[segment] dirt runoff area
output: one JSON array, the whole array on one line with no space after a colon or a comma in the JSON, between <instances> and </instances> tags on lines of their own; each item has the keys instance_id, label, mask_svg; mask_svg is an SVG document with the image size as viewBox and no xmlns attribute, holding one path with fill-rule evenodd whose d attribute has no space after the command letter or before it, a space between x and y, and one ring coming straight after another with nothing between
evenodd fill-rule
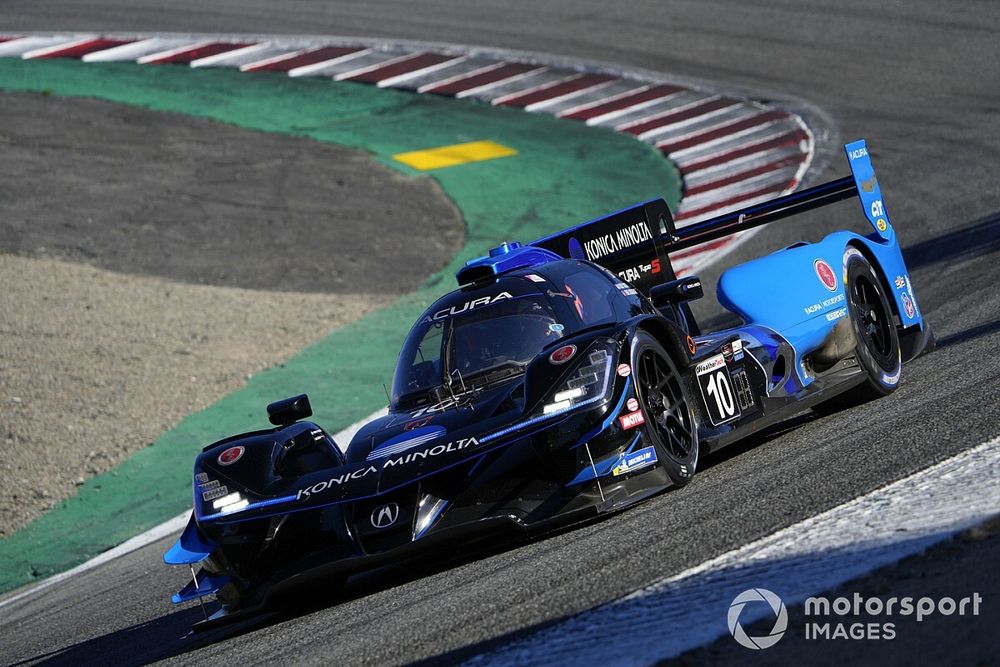
<instances>
[{"instance_id":1,"label":"dirt runoff area","mask_svg":"<svg viewBox=\"0 0 1000 667\"><path fill-rule=\"evenodd\" d=\"M114 467L183 418L241 387L249 375L281 362L334 329L384 305L441 266L459 249L464 235L460 214L429 178L407 178L370 160L365 154L297 138L245 131L207 121L83 100L17 94L0 96L0 536L8 535L71 494L84 479ZM412 229L433 229L416 243L420 258L407 261L403 279L389 287L378 279L401 248L414 246ZM320 242L308 243L313 227ZM376 234L380 243L366 244Z\"/></svg>"}]
</instances>

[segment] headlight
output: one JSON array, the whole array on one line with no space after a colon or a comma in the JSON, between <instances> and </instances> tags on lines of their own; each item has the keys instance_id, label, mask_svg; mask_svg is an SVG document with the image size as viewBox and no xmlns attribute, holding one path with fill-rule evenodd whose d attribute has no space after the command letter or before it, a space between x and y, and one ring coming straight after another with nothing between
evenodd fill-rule
<instances>
[{"instance_id":1,"label":"headlight","mask_svg":"<svg viewBox=\"0 0 1000 667\"><path fill-rule=\"evenodd\" d=\"M605 399L610 386L612 361L616 348L616 342L609 340L591 346L587 356L571 374L563 384L556 388L543 404L540 414L545 416L557 414Z\"/></svg>"},{"instance_id":2,"label":"headlight","mask_svg":"<svg viewBox=\"0 0 1000 667\"><path fill-rule=\"evenodd\" d=\"M249 505L249 500L242 498L240 493L236 492L218 499L213 502L213 509L217 510L224 514L241 510Z\"/></svg>"}]
</instances>

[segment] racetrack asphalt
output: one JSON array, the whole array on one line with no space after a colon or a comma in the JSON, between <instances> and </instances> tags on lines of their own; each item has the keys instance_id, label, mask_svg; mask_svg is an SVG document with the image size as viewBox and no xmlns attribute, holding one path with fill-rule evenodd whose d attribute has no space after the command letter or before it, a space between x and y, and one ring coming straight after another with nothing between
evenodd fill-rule
<instances>
[{"instance_id":1,"label":"racetrack asphalt","mask_svg":"<svg viewBox=\"0 0 1000 667\"><path fill-rule=\"evenodd\" d=\"M938 350L905 367L901 388L891 397L826 418L800 417L795 429L736 446L705 464L693 484L608 519L479 558L417 571L402 568L363 579L348 589L348 600L333 605L314 589L301 614L261 625L178 640L200 610L171 608L166 598L185 578L159 564L165 540L5 610L0 653L11 663L34 659L132 664L170 657L182 663L265 662L380 664L457 656L448 652L520 632L611 599L879 487L995 436L1000 414L996 397L1000 335L997 254L1000 249L1000 195L992 172L1000 146L997 31L1000 18L986 1L956 7L923 1L892 9L858 1L836 4L719 2L647 3L626 8L590 0L547 4L444 1L426 4L418 16L408 3L368 2L347 7L303 1L283 4L278 17L273 4L260 1L215 3L210 11L190 0L171 4L102 2L37 4L23 0L3 5L7 29L198 30L386 35L545 51L648 68L805 99L827 112L845 140L867 137L892 219L903 242L919 304L938 336ZM729 261L740 261L800 239L815 239L860 217L845 203L793 221L773 225L736 250ZM839 155L821 176L830 179L848 171Z\"/></svg>"}]
</instances>

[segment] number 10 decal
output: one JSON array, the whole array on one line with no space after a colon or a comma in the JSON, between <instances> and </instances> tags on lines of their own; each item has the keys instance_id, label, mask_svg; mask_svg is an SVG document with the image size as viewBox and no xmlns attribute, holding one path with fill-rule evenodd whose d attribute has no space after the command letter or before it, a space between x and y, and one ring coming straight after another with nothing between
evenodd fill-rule
<instances>
[{"instance_id":1,"label":"number 10 decal","mask_svg":"<svg viewBox=\"0 0 1000 667\"><path fill-rule=\"evenodd\" d=\"M712 424L717 425L739 417L741 413L733 391L729 373L726 365L724 356L720 354L696 366L696 374Z\"/></svg>"}]
</instances>

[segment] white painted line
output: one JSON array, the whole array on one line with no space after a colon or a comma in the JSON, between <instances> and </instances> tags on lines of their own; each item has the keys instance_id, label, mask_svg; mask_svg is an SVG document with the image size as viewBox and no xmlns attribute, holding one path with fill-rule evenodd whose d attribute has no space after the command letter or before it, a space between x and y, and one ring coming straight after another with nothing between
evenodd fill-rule
<instances>
[{"instance_id":1,"label":"white painted line","mask_svg":"<svg viewBox=\"0 0 1000 667\"><path fill-rule=\"evenodd\" d=\"M686 196L684 200L688 211L710 205L714 201L723 201L744 193L749 193L788 182L794 178L797 170L797 165L791 163L785 167L747 177L700 193Z\"/></svg>"},{"instance_id":2,"label":"white painted line","mask_svg":"<svg viewBox=\"0 0 1000 667\"><path fill-rule=\"evenodd\" d=\"M485 65L479 68L461 72L461 73L421 85L417 89L417 93L423 93L433 88L455 82L494 70L507 64L507 63L500 61Z\"/></svg>"},{"instance_id":3,"label":"white painted line","mask_svg":"<svg viewBox=\"0 0 1000 667\"><path fill-rule=\"evenodd\" d=\"M524 107L525 111L537 113L538 112L549 112L552 108L560 105L565 102L575 100L595 91L606 89L617 81L611 80L593 84L593 85L547 99L532 103Z\"/></svg>"},{"instance_id":4,"label":"white painted line","mask_svg":"<svg viewBox=\"0 0 1000 667\"><path fill-rule=\"evenodd\" d=\"M632 94L647 86L638 86L639 82L622 79L609 81L606 86L593 87L582 90L575 96L568 98L564 98L546 108L544 112L561 118L574 110L591 107L597 104L604 103L628 94Z\"/></svg>"},{"instance_id":5,"label":"white painted line","mask_svg":"<svg viewBox=\"0 0 1000 667\"><path fill-rule=\"evenodd\" d=\"M245 72L249 70L276 63L294 58L314 50L313 48L305 48L287 51L268 57L243 64L239 68L241 72Z\"/></svg>"},{"instance_id":6,"label":"white painted line","mask_svg":"<svg viewBox=\"0 0 1000 667\"><path fill-rule=\"evenodd\" d=\"M342 80L404 61L419 54L417 53L406 53L401 55L383 54L386 58L375 60L374 56L366 63L363 66L337 73L333 78L338 81Z\"/></svg>"},{"instance_id":7,"label":"white painted line","mask_svg":"<svg viewBox=\"0 0 1000 667\"><path fill-rule=\"evenodd\" d=\"M41 592L50 587L138 549L148 544L183 530L190 515L190 510L133 538L68 571L55 575L24 591L0 601L0 608L4 607L24 598Z\"/></svg>"},{"instance_id":8,"label":"white painted line","mask_svg":"<svg viewBox=\"0 0 1000 667\"><path fill-rule=\"evenodd\" d=\"M60 583L117 558L128 554L161 539L181 532L186 526L191 514L191 510L187 510L181 514L138 535L68 571L54 575L42 581L36 585L8 598L0 600L0 608L41 592L56 584ZM381 409L336 433L333 437L339 448L344 452L356 433L367 423L388 413L387 407Z\"/></svg>"},{"instance_id":9,"label":"white painted line","mask_svg":"<svg viewBox=\"0 0 1000 667\"><path fill-rule=\"evenodd\" d=\"M587 120L585 124L593 126L616 125L634 121L640 112L652 109L656 113L676 110L683 106L690 106L689 99L698 102L707 101L712 98L697 95L691 91L681 91L667 93L659 97L625 107L596 116Z\"/></svg>"},{"instance_id":10,"label":"white painted line","mask_svg":"<svg viewBox=\"0 0 1000 667\"><path fill-rule=\"evenodd\" d=\"M624 598L587 611L467 662L472 665L646 665L669 659L726 635L726 613L734 597L748 588L766 588L778 594L786 605L793 605L911 555L920 552L996 515L1000 506L1000 436L906 478L655 583ZM744 607L741 624L752 622L754 607Z\"/></svg>"},{"instance_id":11,"label":"white painted line","mask_svg":"<svg viewBox=\"0 0 1000 667\"><path fill-rule=\"evenodd\" d=\"M500 86L521 80L545 68L542 67L530 70L503 78L499 80L461 91L455 94L456 98L460 99L471 96L480 96L485 93L486 95L491 90ZM510 63L504 63L505 65Z\"/></svg>"},{"instance_id":12,"label":"white painted line","mask_svg":"<svg viewBox=\"0 0 1000 667\"><path fill-rule=\"evenodd\" d=\"M617 119L617 122L609 123L617 132L622 132L630 128L678 113L719 99L722 95L707 95L691 90L684 90L681 94L662 103L653 104L646 107L641 107L637 113L629 113ZM605 123L596 123L600 125L605 125Z\"/></svg>"},{"instance_id":13,"label":"white painted line","mask_svg":"<svg viewBox=\"0 0 1000 667\"><path fill-rule=\"evenodd\" d=\"M493 105L497 105L525 94L529 94L550 86L566 82L579 78L580 74L561 70L552 70L548 68L532 72L521 80L517 82L503 86L499 90L491 91L490 95L484 97Z\"/></svg>"},{"instance_id":14,"label":"white painted line","mask_svg":"<svg viewBox=\"0 0 1000 667\"><path fill-rule=\"evenodd\" d=\"M453 66L462 63L468 59L464 56L459 56L446 61L384 79L377 82L376 86L380 88L392 87L420 77L424 77L430 74Z\"/></svg>"},{"instance_id":15,"label":"white painted line","mask_svg":"<svg viewBox=\"0 0 1000 667\"><path fill-rule=\"evenodd\" d=\"M771 124L754 126L742 132L734 133L678 151L671 152L668 158L680 165L684 165L749 145L771 139L800 128L790 119L775 119Z\"/></svg>"},{"instance_id":16,"label":"white painted line","mask_svg":"<svg viewBox=\"0 0 1000 667\"><path fill-rule=\"evenodd\" d=\"M135 60L139 64L148 64L195 49L207 46L216 42L209 40L194 42L188 42L179 46L141 56Z\"/></svg>"},{"instance_id":17,"label":"white painted line","mask_svg":"<svg viewBox=\"0 0 1000 667\"><path fill-rule=\"evenodd\" d=\"M190 38L163 38L155 37L94 52L84 55L82 59L85 62L105 62L134 61L143 56L191 43Z\"/></svg>"},{"instance_id":18,"label":"white painted line","mask_svg":"<svg viewBox=\"0 0 1000 667\"><path fill-rule=\"evenodd\" d=\"M361 50L309 65L303 66L289 70L287 74L291 77L314 76L322 75L323 71L330 67L346 63L355 59L364 57L374 51L370 48L366 48Z\"/></svg>"},{"instance_id":19,"label":"white painted line","mask_svg":"<svg viewBox=\"0 0 1000 667\"><path fill-rule=\"evenodd\" d=\"M784 146L764 149L717 164L694 171L684 171L684 184L689 187L709 182L727 177L733 174L784 159L794 159L801 158L801 152L798 146L792 144Z\"/></svg>"},{"instance_id":20,"label":"white painted line","mask_svg":"<svg viewBox=\"0 0 1000 667\"><path fill-rule=\"evenodd\" d=\"M253 60L257 60L266 53L275 53L275 47L269 42L263 42L193 60L189 64L191 68L214 67L237 67ZM283 49L280 53L287 53L287 49Z\"/></svg>"},{"instance_id":21,"label":"white painted line","mask_svg":"<svg viewBox=\"0 0 1000 667\"><path fill-rule=\"evenodd\" d=\"M21 54L22 59L30 59L41 58L51 54L56 53L65 49L86 44L95 40L98 36L93 36L55 44L30 50Z\"/></svg>"},{"instance_id":22,"label":"white painted line","mask_svg":"<svg viewBox=\"0 0 1000 667\"><path fill-rule=\"evenodd\" d=\"M741 103L734 104L691 117L678 122L670 123L650 129L638 135L639 140L649 143L655 143L668 137L672 141L679 140L759 114L759 110L753 107L749 107Z\"/></svg>"},{"instance_id":23,"label":"white painted line","mask_svg":"<svg viewBox=\"0 0 1000 667\"><path fill-rule=\"evenodd\" d=\"M454 81L469 75L486 71L490 68L499 65L496 61L480 59L469 56L463 56L458 59L449 63L441 69L427 72L414 77L403 80L393 85L401 88L417 92L422 89L435 86Z\"/></svg>"},{"instance_id":24,"label":"white painted line","mask_svg":"<svg viewBox=\"0 0 1000 667\"><path fill-rule=\"evenodd\" d=\"M653 86L650 84L637 85L637 82L631 82L619 80L618 82L621 86L615 93L607 96L588 100L560 110L556 115L560 117L606 104L623 98L632 95L644 92Z\"/></svg>"},{"instance_id":25,"label":"white painted line","mask_svg":"<svg viewBox=\"0 0 1000 667\"><path fill-rule=\"evenodd\" d=\"M545 68L531 73L523 80L519 86L511 86L511 90L504 90L490 99L491 104L498 105L520 96L537 92L550 87L578 79L582 74Z\"/></svg>"}]
</instances>

